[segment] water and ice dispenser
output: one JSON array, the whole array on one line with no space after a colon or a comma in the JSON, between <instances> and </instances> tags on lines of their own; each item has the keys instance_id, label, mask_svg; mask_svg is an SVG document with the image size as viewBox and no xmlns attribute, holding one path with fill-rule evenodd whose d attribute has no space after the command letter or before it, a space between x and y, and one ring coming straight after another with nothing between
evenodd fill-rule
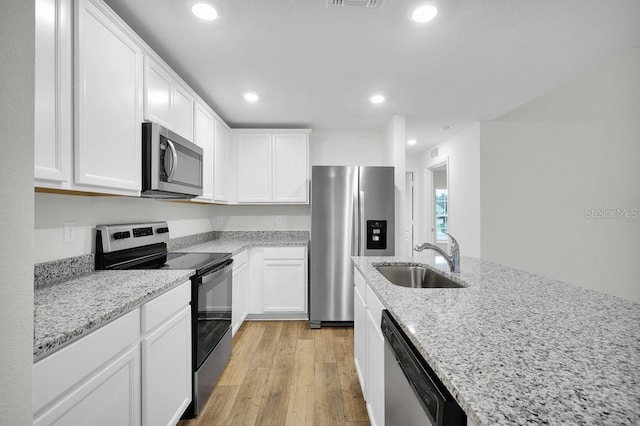
<instances>
[{"instance_id":1,"label":"water and ice dispenser","mask_svg":"<svg viewBox=\"0 0 640 426\"><path fill-rule=\"evenodd\" d=\"M366 250L387 250L387 220L367 220L367 235Z\"/></svg>"}]
</instances>

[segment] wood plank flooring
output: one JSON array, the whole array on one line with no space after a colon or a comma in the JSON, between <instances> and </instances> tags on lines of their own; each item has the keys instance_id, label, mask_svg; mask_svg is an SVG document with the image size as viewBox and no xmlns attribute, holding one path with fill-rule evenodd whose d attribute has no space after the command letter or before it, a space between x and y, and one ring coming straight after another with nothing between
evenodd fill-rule
<instances>
[{"instance_id":1,"label":"wood plank flooring","mask_svg":"<svg viewBox=\"0 0 640 426\"><path fill-rule=\"evenodd\" d=\"M180 422L179 426L226 425L240 426L247 425L262 425L321 426L328 425L361 426L369 425L366 409L353 363L353 328L330 327L311 331L307 321L246 321L234 337L232 357L211 396L196 419Z\"/></svg>"}]
</instances>

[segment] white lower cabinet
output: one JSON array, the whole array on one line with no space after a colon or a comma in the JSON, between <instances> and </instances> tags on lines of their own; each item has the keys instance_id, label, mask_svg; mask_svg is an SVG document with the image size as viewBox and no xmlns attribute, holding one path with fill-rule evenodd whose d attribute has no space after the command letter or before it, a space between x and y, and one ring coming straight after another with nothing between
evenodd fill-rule
<instances>
[{"instance_id":1,"label":"white lower cabinet","mask_svg":"<svg viewBox=\"0 0 640 426\"><path fill-rule=\"evenodd\" d=\"M248 258L247 254L247 250L244 250L234 256L232 283L233 283L232 292L232 336L236 333L248 315L248 300L249 296L248 289L248 266L247 262Z\"/></svg>"},{"instance_id":2,"label":"white lower cabinet","mask_svg":"<svg viewBox=\"0 0 640 426\"><path fill-rule=\"evenodd\" d=\"M368 398L368 360L367 351L368 347L367 342L367 311L366 304L364 300L365 295L360 292L358 287L354 287L354 359L355 367L365 402Z\"/></svg>"},{"instance_id":3,"label":"white lower cabinet","mask_svg":"<svg viewBox=\"0 0 640 426\"><path fill-rule=\"evenodd\" d=\"M308 306L307 299L307 252L306 247L275 247L253 248L250 257L249 292L249 317L253 319L307 319Z\"/></svg>"},{"instance_id":4,"label":"white lower cabinet","mask_svg":"<svg viewBox=\"0 0 640 426\"><path fill-rule=\"evenodd\" d=\"M383 308L382 304L377 297L369 287L367 287L367 318L368 328L367 332L368 344L368 359L369 363L367 371L369 376L369 384L368 391L367 408L372 426L383 426L385 422L385 395L384 372L384 337L381 330L381 315Z\"/></svg>"},{"instance_id":5,"label":"white lower cabinet","mask_svg":"<svg viewBox=\"0 0 640 426\"><path fill-rule=\"evenodd\" d=\"M191 320L189 304L191 283L187 282L94 331L34 364L32 378L33 382L32 401L34 425L161 425L176 424L191 399Z\"/></svg>"},{"instance_id":6,"label":"white lower cabinet","mask_svg":"<svg viewBox=\"0 0 640 426\"><path fill-rule=\"evenodd\" d=\"M354 361L365 399L370 422L374 426L384 426L385 420L384 356L384 338L380 326L383 306L374 292L366 283L359 271L354 267Z\"/></svg>"},{"instance_id":7,"label":"white lower cabinet","mask_svg":"<svg viewBox=\"0 0 640 426\"><path fill-rule=\"evenodd\" d=\"M100 425L140 425L140 351L139 347L140 325L140 310L136 309L34 364L33 369L33 399L34 425L64 424L77 425L85 424Z\"/></svg>"},{"instance_id":8,"label":"white lower cabinet","mask_svg":"<svg viewBox=\"0 0 640 426\"><path fill-rule=\"evenodd\" d=\"M142 424L147 426L176 424L192 399L191 314L190 306L191 286L189 281L142 306L142 326L143 334L141 346L142 352Z\"/></svg>"}]
</instances>

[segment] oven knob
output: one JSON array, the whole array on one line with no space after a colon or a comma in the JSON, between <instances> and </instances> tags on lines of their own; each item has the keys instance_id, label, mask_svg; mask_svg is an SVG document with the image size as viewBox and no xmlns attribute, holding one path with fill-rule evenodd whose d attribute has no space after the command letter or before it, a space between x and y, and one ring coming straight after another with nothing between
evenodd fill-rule
<instances>
[{"instance_id":1,"label":"oven knob","mask_svg":"<svg viewBox=\"0 0 640 426\"><path fill-rule=\"evenodd\" d=\"M131 235L129 231L126 231L122 232L117 232L113 234L113 238L116 240L130 238Z\"/></svg>"}]
</instances>

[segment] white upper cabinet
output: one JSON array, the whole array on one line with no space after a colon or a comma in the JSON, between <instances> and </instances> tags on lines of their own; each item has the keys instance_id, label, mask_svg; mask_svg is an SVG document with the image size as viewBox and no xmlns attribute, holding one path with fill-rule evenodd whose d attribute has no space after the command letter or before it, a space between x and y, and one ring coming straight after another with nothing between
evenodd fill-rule
<instances>
[{"instance_id":1,"label":"white upper cabinet","mask_svg":"<svg viewBox=\"0 0 640 426\"><path fill-rule=\"evenodd\" d=\"M193 141L194 113L195 98L192 93L182 85L167 67L154 60L151 56L147 55L145 59L145 67L144 74L145 78L144 91L144 118L148 121L156 122L188 139Z\"/></svg>"},{"instance_id":2,"label":"white upper cabinet","mask_svg":"<svg viewBox=\"0 0 640 426\"><path fill-rule=\"evenodd\" d=\"M34 158L36 186L62 187L63 183L70 184L71 178L72 137L73 114L72 93L73 76L72 67L72 19L73 13L71 0L36 0L35 33L35 99Z\"/></svg>"},{"instance_id":3,"label":"white upper cabinet","mask_svg":"<svg viewBox=\"0 0 640 426\"><path fill-rule=\"evenodd\" d=\"M272 132L266 131L260 131L238 130L236 134L237 164L237 203L267 203L276 204L280 203L303 204L308 203L308 130L284 131L280 130Z\"/></svg>"},{"instance_id":4,"label":"white upper cabinet","mask_svg":"<svg viewBox=\"0 0 640 426\"><path fill-rule=\"evenodd\" d=\"M273 190L273 201L279 203L308 203L308 134L295 134L273 134L273 177L274 181Z\"/></svg>"},{"instance_id":5,"label":"white upper cabinet","mask_svg":"<svg viewBox=\"0 0 640 426\"><path fill-rule=\"evenodd\" d=\"M195 110L194 133L194 143L203 148L203 195L197 200L206 201L213 201L214 187L214 151L215 125L215 120L212 112L204 103L196 102Z\"/></svg>"},{"instance_id":6,"label":"white upper cabinet","mask_svg":"<svg viewBox=\"0 0 640 426\"><path fill-rule=\"evenodd\" d=\"M237 199L239 203L266 203L272 201L272 152L271 135L268 133L238 133L236 141L238 166L237 171Z\"/></svg>"},{"instance_id":7,"label":"white upper cabinet","mask_svg":"<svg viewBox=\"0 0 640 426\"><path fill-rule=\"evenodd\" d=\"M215 125L214 152L214 179L213 198L214 202L229 203L229 175L231 171L229 165L230 161L229 144L229 130L226 125L220 120L216 118Z\"/></svg>"},{"instance_id":8,"label":"white upper cabinet","mask_svg":"<svg viewBox=\"0 0 640 426\"><path fill-rule=\"evenodd\" d=\"M98 191L102 188L111 188L101 192L113 192L120 190L139 194L141 186L141 139L143 60L142 50L127 26L99 0L77 0L76 5L76 76L74 166L76 184L93 186Z\"/></svg>"}]
</instances>

